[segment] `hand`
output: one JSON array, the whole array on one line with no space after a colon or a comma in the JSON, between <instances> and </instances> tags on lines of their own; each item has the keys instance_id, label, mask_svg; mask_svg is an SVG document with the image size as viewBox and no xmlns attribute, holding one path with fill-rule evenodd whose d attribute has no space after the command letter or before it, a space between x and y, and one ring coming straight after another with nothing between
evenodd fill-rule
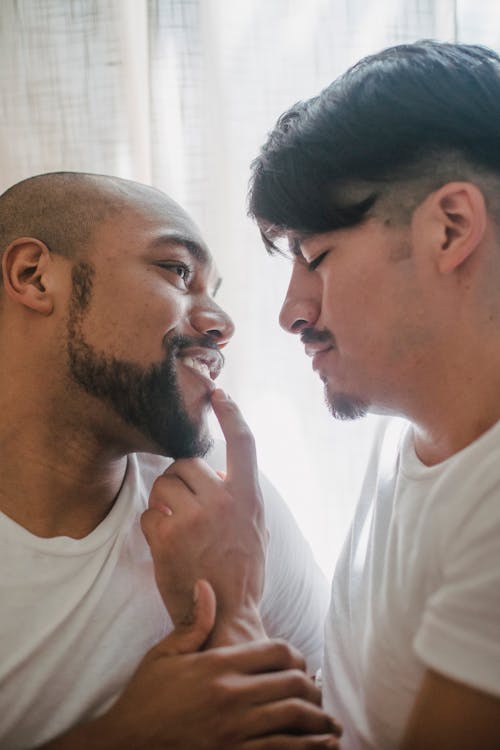
<instances>
[{"instance_id":1,"label":"hand","mask_svg":"<svg viewBox=\"0 0 500 750\"><path fill-rule=\"evenodd\" d=\"M191 616L193 586L199 578L207 579L215 591L217 602L217 620L208 645L225 645L266 637L257 611L264 584L265 553L267 542L262 497L259 485L256 455L253 437L236 404L219 390L213 393L212 404L227 442L227 475L217 474L202 459L182 459L175 462L156 480L150 496L149 509L142 516L142 527L151 548L158 587L175 625L188 622Z\"/></svg>"},{"instance_id":2,"label":"hand","mask_svg":"<svg viewBox=\"0 0 500 750\"><path fill-rule=\"evenodd\" d=\"M267 641L210 650L196 653L206 639L215 618L215 597L208 583L202 580L196 587L198 595L192 624L178 628L148 652L121 696L107 713L89 724L78 727L45 746L43 750L140 750L303 750L307 748L336 748L340 730L320 706L320 692L304 673L304 661L296 651L282 642Z\"/></svg>"}]
</instances>

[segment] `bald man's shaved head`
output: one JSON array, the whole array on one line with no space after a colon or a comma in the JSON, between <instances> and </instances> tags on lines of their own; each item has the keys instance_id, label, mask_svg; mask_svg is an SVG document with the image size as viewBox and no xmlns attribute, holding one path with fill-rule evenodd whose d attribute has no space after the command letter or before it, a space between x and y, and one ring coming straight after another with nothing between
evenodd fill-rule
<instances>
[{"instance_id":1,"label":"bald man's shaved head","mask_svg":"<svg viewBox=\"0 0 500 750\"><path fill-rule=\"evenodd\" d=\"M69 258L77 257L84 249L97 225L113 214L132 206L162 204L164 208L166 203L174 215L183 210L158 190L129 180L96 174L64 172L37 175L17 183L0 196L0 260L5 250L13 240L19 237L32 237L41 241L52 251Z\"/></svg>"}]
</instances>

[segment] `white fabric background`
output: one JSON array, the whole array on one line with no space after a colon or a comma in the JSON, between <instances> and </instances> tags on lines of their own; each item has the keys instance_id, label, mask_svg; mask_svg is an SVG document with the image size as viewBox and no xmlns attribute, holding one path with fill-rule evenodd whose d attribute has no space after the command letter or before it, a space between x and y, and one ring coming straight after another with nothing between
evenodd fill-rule
<instances>
[{"instance_id":1,"label":"white fabric background","mask_svg":"<svg viewBox=\"0 0 500 750\"><path fill-rule=\"evenodd\" d=\"M266 258L255 227L246 217L245 203L249 165L278 115L296 100L312 96L359 57L391 44L430 38L479 42L500 50L500 6L497 0L254 0L0 0L0 190L32 174L56 170L84 170L118 175L150 183L168 192L191 212L206 235L225 279L219 298L237 323L237 336L228 351L226 370L221 383L241 405L257 436L261 466L285 497L313 546L320 564L330 574L348 522L377 417L350 424L334 423L323 406L320 386L298 343L280 331L276 319L287 282L287 261Z\"/></svg>"}]
</instances>

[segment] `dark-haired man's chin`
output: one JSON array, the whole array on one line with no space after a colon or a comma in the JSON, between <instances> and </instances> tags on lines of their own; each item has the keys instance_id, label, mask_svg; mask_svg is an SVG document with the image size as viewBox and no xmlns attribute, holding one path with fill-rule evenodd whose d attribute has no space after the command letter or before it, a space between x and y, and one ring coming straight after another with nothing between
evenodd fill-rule
<instances>
[{"instance_id":1,"label":"dark-haired man's chin","mask_svg":"<svg viewBox=\"0 0 500 750\"><path fill-rule=\"evenodd\" d=\"M325 400L328 408L333 417L338 420L346 421L358 419L367 415L370 410L369 403L351 395L343 393L330 393L325 389Z\"/></svg>"}]
</instances>

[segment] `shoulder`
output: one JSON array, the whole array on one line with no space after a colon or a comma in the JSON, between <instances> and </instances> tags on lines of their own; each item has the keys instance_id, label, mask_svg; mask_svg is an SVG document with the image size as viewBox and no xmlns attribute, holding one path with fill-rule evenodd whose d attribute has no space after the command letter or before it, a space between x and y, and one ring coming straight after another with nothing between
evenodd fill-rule
<instances>
[{"instance_id":1,"label":"shoulder","mask_svg":"<svg viewBox=\"0 0 500 750\"><path fill-rule=\"evenodd\" d=\"M434 504L441 512L441 520L446 531L446 538L452 546L459 545L461 541L482 537L489 538L493 535L500 539L500 423L496 425L474 442L445 462L433 488Z\"/></svg>"}]
</instances>

